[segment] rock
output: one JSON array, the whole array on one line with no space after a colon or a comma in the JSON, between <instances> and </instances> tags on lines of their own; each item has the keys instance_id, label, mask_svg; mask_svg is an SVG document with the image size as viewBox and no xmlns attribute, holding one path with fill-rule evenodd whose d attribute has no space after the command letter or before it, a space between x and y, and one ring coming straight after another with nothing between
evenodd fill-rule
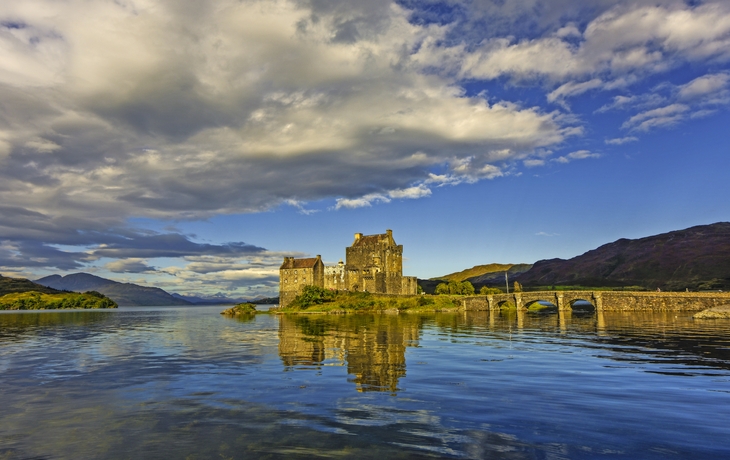
<instances>
[{"instance_id":1,"label":"rock","mask_svg":"<svg viewBox=\"0 0 730 460\"><path fill-rule=\"evenodd\" d=\"M702 311L698 313L693 316L694 319L730 319L730 304L724 305L707 309Z\"/></svg>"}]
</instances>

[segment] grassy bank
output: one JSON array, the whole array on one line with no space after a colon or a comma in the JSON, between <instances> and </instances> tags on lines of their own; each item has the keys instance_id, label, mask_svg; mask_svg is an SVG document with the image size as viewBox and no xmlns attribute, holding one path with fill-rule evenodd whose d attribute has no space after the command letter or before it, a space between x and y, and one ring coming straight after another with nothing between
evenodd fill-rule
<instances>
[{"instance_id":1,"label":"grassy bank","mask_svg":"<svg viewBox=\"0 0 730 460\"><path fill-rule=\"evenodd\" d=\"M49 294L33 291L7 294L0 297L0 310L39 310L62 309L92 309L117 308L117 304L106 296L94 291L90 291L82 294L69 292Z\"/></svg>"},{"instance_id":2,"label":"grassy bank","mask_svg":"<svg viewBox=\"0 0 730 460\"><path fill-rule=\"evenodd\" d=\"M319 288L308 286L288 307L269 310L273 313L333 313L356 312L381 312L388 311L411 312L457 311L460 306L460 296L441 295L437 296L428 295L399 296L374 294L362 292L331 291Z\"/></svg>"}]
</instances>

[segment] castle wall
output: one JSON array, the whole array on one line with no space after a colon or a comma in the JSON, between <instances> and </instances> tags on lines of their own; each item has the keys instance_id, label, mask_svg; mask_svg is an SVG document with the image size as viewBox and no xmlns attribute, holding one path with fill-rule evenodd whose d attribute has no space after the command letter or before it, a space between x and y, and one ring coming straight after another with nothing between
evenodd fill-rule
<instances>
[{"instance_id":1,"label":"castle wall","mask_svg":"<svg viewBox=\"0 0 730 460\"><path fill-rule=\"evenodd\" d=\"M313 285L328 289L387 294L417 294L416 277L402 277L403 246L395 243L390 229L384 234L364 236L360 233L355 234L355 240L352 246L346 248L346 263L325 267L318 255L316 259L297 259L286 257L280 269L280 306L288 306L294 298L302 292L304 286Z\"/></svg>"},{"instance_id":2,"label":"castle wall","mask_svg":"<svg viewBox=\"0 0 730 460\"><path fill-rule=\"evenodd\" d=\"M288 306L294 299L297 295L301 294L305 286L311 285L323 287L324 283L324 266L319 255L314 259L297 259L286 257L280 269L280 297L279 302L280 306Z\"/></svg>"},{"instance_id":3,"label":"castle wall","mask_svg":"<svg viewBox=\"0 0 730 460\"><path fill-rule=\"evenodd\" d=\"M401 277L401 294L410 295L417 295L418 291L417 277L409 276Z\"/></svg>"}]
</instances>

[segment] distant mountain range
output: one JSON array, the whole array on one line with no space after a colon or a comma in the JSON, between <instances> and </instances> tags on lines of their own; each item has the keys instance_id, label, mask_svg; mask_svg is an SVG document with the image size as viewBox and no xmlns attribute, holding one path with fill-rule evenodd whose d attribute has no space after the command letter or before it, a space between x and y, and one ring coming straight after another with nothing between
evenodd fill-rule
<instances>
[{"instance_id":1,"label":"distant mountain range","mask_svg":"<svg viewBox=\"0 0 730 460\"><path fill-rule=\"evenodd\" d=\"M64 276L52 275L36 280L36 283L53 289L79 292L92 291L97 291L109 297L121 306L158 306L191 305L192 303L174 297L162 289L153 287L145 287L130 283L121 283L86 273L77 273Z\"/></svg>"},{"instance_id":2,"label":"distant mountain range","mask_svg":"<svg viewBox=\"0 0 730 460\"><path fill-rule=\"evenodd\" d=\"M241 298L229 298L219 293L211 296L199 296L175 293L170 294L175 298L186 302L190 304L201 305L216 305L235 304L245 302L248 300Z\"/></svg>"},{"instance_id":3,"label":"distant mountain range","mask_svg":"<svg viewBox=\"0 0 730 460\"><path fill-rule=\"evenodd\" d=\"M97 291L107 296L122 306L169 306L192 305L218 305L235 304L247 301L246 299L230 298L220 293L210 296L185 295L176 293L169 293L160 288L140 286L132 283L122 283L85 273L77 273L64 276L52 275L36 280L37 284L57 290L63 290L79 292L85 292L91 290Z\"/></svg>"},{"instance_id":4,"label":"distant mountain range","mask_svg":"<svg viewBox=\"0 0 730 460\"><path fill-rule=\"evenodd\" d=\"M572 285L591 287L640 286L647 289L680 290L701 290L730 289L730 222L723 222L709 225L696 226L686 229L638 239L621 239L567 260L560 259L542 260L535 263L530 270L515 277L525 287L534 286Z\"/></svg>"}]
</instances>

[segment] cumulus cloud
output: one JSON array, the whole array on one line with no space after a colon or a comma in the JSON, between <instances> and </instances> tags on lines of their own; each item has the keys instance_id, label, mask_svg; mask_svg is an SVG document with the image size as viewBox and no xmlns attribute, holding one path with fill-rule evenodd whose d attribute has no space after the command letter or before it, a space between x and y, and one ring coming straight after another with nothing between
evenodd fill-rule
<instances>
[{"instance_id":1,"label":"cumulus cloud","mask_svg":"<svg viewBox=\"0 0 730 460\"><path fill-rule=\"evenodd\" d=\"M35 56L41 62L50 62L42 48L63 46L55 55L52 75L29 86L7 77L0 96L11 109L3 113L2 125L8 127L10 149L0 174L10 193L0 189L2 202L53 215L61 199L65 215L123 216L136 215L159 218L201 218L218 213L261 211L283 203L342 197L347 199L408 188L427 178L432 168L450 164L451 159L480 156L509 147L513 155L565 140L566 133L554 114L509 103L466 96L454 79L423 72L418 53L406 53L428 37L442 34L440 27L411 24L405 9L389 3L376 14L370 9L320 11L314 3L217 1L202 5L195 2L52 3L32 0L21 5L3 5L0 16L17 18L16 23L3 22L1 41L16 43L20 32L35 45L20 52L7 51L0 61L4 71L26 67L20 56Z\"/></svg>"},{"instance_id":2,"label":"cumulus cloud","mask_svg":"<svg viewBox=\"0 0 730 460\"><path fill-rule=\"evenodd\" d=\"M562 33L530 39L495 38L486 40L478 48L466 52L461 71L466 77L493 79L505 74L517 79L547 78L554 81L571 80L582 77L606 75L606 87L616 87L626 83L621 77L630 73L632 78L664 71L683 62L712 58L725 63L730 58L730 6L725 2L710 2L693 7L680 2L666 2L649 5L638 2L621 2L616 6L605 11L586 25L578 41L575 27ZM567 83L551 95L553 99L600 87L601 83L594 78L580 83Z\"/></svg>"}]
</instances>

